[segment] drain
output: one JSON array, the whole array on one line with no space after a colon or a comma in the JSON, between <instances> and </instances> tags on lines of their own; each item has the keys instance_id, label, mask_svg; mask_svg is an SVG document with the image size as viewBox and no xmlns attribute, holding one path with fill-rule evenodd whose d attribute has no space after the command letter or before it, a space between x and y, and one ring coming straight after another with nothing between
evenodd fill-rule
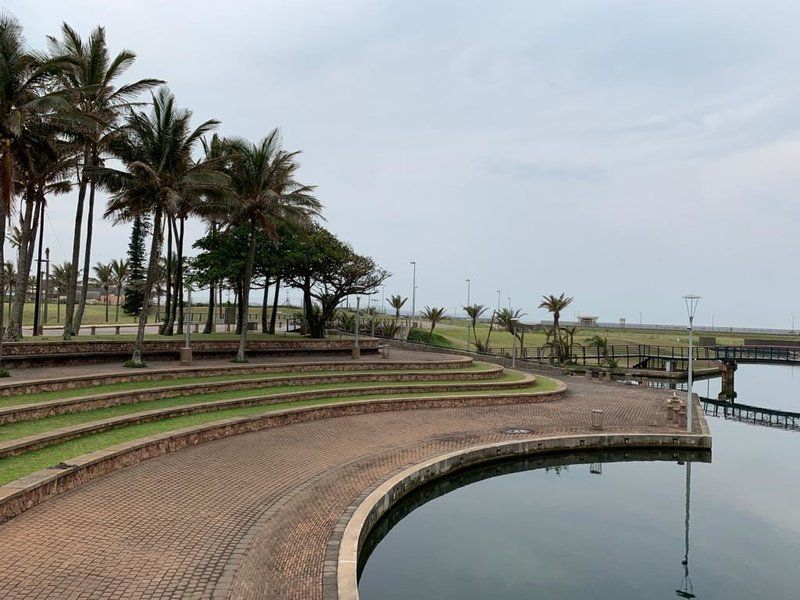
<instances>
[{"instance_id":1,"label":"drain","mask_svg":"<svg viewBox=\"0 0 800 600\"><path fill-rule=\"evenodd\" d=\"M503 431L504 434L518 435L531 433L533 431L531 429L523 428L508 428Z\"/></svg>"}]
</instances>

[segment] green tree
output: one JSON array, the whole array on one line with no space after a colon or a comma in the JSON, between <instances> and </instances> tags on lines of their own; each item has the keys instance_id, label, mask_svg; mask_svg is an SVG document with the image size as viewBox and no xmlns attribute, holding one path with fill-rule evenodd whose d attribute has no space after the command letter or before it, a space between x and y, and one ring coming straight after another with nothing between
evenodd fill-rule
<instances>
[{"instance_id":1,"label":"green tree","mask_svg":"<svg viewBox=\"0 0 800 600\"><path fill-rule=\"evenodd\" d=\"M470 319L476 348L480 352L482 352L482 345L477 335L477 322L488 309L488 308L483 305L477 304L462 307Z\"/></svg>"},{"instance_id":2,"label":"green tree","mask_svg":"<svg viewBox=\"0 0 800 600\"><path fill-rule=\"evenodd\" d=\"M503 308L496 312L495 317L499 327L500 327L511 333L513 337L519 340L520 348L521 350L524 339L524 334L519 325L521 318L526 315L520 310L515 310L507 308Z\"/></svg>"},{"instance_id":3,"label":"green tree","mask_svg":"<svg viewBox=\"0 0 800 600\"><path fill-rule=\"evenodd\" d=\"M69 58L70 68L61 69L58 74L61 85L74 99L75 111L83 117L76 132L82 146L78 177L78 192L73 239L70 286L67 295L64 330L64 339L68 339L79 331L85 307L90 267L95 195L97 180L95 174L124 113L131 109L131 103L143 92L163 82L156 79L145 79L117 87L117 81L135 62L136 54L129 50L123 50L112 58L109 52L104 27L96 27L85 42L68 23L62 23L61 37L48 36L48 46L52 56ZM87 189L89 193L86 223L86 239L83 261L83 273L80 298L77 297L83 215Z\"/></svg>"},{"instance_id":4,"label":"green tree","mask_svg":"<svg viewBox=\"0 0 800 600\"><path fill-rule=\"evenodd\" d=\"M300 184L294 179L298 166L296 159L298 152L288 152L282 149L279 133L276 128L256 145L238 137L227 141L230 157L230 164L227 170L236 200L227 218L228 224L242 227L247 231L249 252L246 259L240 303L246 313L249 306L249 294L252 283L256 251L255 240L256 232L260 230L275 242L278 238L278 225L282 222L297 224L306 223L319 214L321 205L313 195L313 187ZM244 362L247 332L246 322L242 324L236 362Z\"/></svg>"},{"instance_id":5,"label":"green tree","mask_svg":"<svg viewBox=\"0 0 800 600\"><path fill-rule=\"evenodd\" d=\"M427 305L420 315L422 319L429 321L430 327L428 338L428 343L430 343L435 327L445 316L446 310L442 307L427 307Z\"/></svg>"},{"instance_id":6,"label":"green tree","mask_svg":"<svg viewBox=\"0 0 800 600\"><path fill-rule=\"evenodd\" d=\"M129 269L128 262L123 259L115 259L110 263L111 271L111 282L115 289L115 322L119 322L120 297L122 293L123 288L126 284L129 276Z\"/></svg>"},{"instance_id":7,"label":"green tree","mask_svg":"<svg viewBox=\"0 0 800 600\"><path fill-rule=\"evenodd\" d=\"M128 275L125 282L125 300L123 304L123 310L126 314L136 316L142 311L144 299L144 285L147 272L146 265L146 254L145 239L147 235L148 223L147 216L137 215L133 220L127 256Z\"/></svg>"},{"instance_id":8,"label":"green tree","mask_svg":"<svg viewBox=\"0 0 800 600\"><path fill-rule=\"evenodd\" d=\"M145 366L142 359L147 312L157 274L161 244L162 221L165 214L174 215L181 197L224 189L228 184L227 177L203 163L195 163L192 159L192 152L202 137L219 123L213 119L191 130L191 111L175 107L174 97L165 86L153 95L153 103L149 112L132 110L125 126L111 144L111 151L124 165L124 170L102 167L97 172L99 180L111 193L105 215L120 221L132 220L137 216L152 215L152 233L147 273L143 290L143 308L140 312L137 335L131 360L127 364L133 367Z\"/></svg>"},{"instance_id":9,"label":"green tree","mask_svg":"<svg viewBox=\"0 0 800 600\"><path fill-rule=\"evenodd\" d=\"M95 279L97 283L102 289L105 301L105 322L109 323L109 295L111 286L114 280L112 263L104 263L98 262L94 267Z\"/></svg>"},{"instance_id":10,"label":"green tree","mask_svg":"<svg viewBox=\"0 0 800 600\"><path fill-rule=\"evenodd\" d=\"M12 208L13 183L20 153L18 149L29 121L33 118L51 114L55 111L69 109L69 104L58 93L52 92L49 84L54 74L64 67L64 61L60 58L45 60L27 50L19 22L8 13L0 13L0 152L2 156L0 172L0 241L6 238L6 224ZM4 303L0 297L0 333L5 329ZM5 264L3 244L0 244L0 264ZM0 361L2 361L2 335L0 335ZM0 367L0 375L7 375L6 371Z\"/></svg>"},{"instance_id":11,"label":"green tree","mask_svg":"<svg viewBox=\"0 0 800 600\"><path fill-rule=\"evenodd\" d=\"M549 311L553 316L553 334L552 339L555 345L555 350L560 362L564 362L565 349L560 328L560 313L564 310L572 303L573 297L566 297L563 293L558 296L553 295L543 296L539 308L543 308Z\"/></svg>"},{"instance_id":12,"label":"green tree","mask_svg":"<svg viewBox=\"0 0 800 600\"><path fill-rule=\"evenodd\" d=\"M402 309L408 299L408 297L404 298L400 295L391 295L388 300L389 304L395 311L395 324L399 320L401 308Z\"/></svg>"},{"instance_id":13,"label":"green tree","mask_svg":"<svg viewBox=\"0 0 800 600\"><path fill-rule=\"evenodd\" d=\"M587 345L596 348L598 352L602 357L600 364L611 364L608 353L608 339L605 337L596 334L586 339Z\"/></svg>"}]
</instances>

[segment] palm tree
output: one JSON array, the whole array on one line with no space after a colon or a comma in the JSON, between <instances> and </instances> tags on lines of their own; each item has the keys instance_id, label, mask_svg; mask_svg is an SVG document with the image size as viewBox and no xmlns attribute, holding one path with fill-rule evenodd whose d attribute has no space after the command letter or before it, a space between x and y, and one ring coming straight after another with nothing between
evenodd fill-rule
<instances>
[{"instance_id":1,"label":"palm tree","mask_svg":"<svg viewBox=\"0 0 800 600\"><path fill-rule=\"evenodd\" d=\"M105 300L105 322L108 323L109 319L109 294L110 288L113 282L113 272L111 263L104 263L98 262L94 267L95 279L102 289Z\"/></svg>"},{"instance_id":2,"label":"palm tree","mask_svg":"<svg viewBox=\"0 0 800 600\"><path fill-rule=\"evenodd\" d=\"M591 347L597 348L598 354L602 354L602 359L599 364L607 363L611 363L608 354L608 342L607 338L596 334L586 339L587 344Z\"/></svg>"},{"instance_id":3,"label":"palm tree","mask_svg":"<svg viewBox=\"0 0 800 600\"><path fill-rule=\"evenodd\" d=\"M65 294L69 285L71 269L71 265L68 261L60 265L57 264L53 266L53 271L51 275L51 282L52 288L56 291L57 309L57 322L60 322L60 297Z\"/></svg>"},{"instance_id":4,"label":"palm tree","mask_svg":"<svg viewBox=\"0 0 800 600\"><path fill-rule=\"evenodd\" d=\"M400 315L400 311L408 299L407 297L405 298L399 295L393 295L389 297L388 301L390 305L395 311L395 324L399 319Z\"/></svg>"},{"instance_id":5,"label":"palm tree","mask_svg":"<svg viewBox=\"0 0 800 600\"><path fill-rule=\"evenodd\" d=\"M526 314L519 310L515 310L508 308L504 308L496 312L496 320L499 326L511 333L514 338L519 339L520 348L521 350L524 339L524 335L518 326L520 320Z\"/></svg>"},{"instance_id":6,"label":"palm tree","mask_svg":"<svg viewBox=\"0 0 800 600\"><path fill-rule=\"evenodd\" d=\"M427 305L421 314L421 318L430 322L430 329L428 337L428 343L430 343L436 324L444 318L446 311L444 307L427 307Z\"/></svg>"},{"instance_id":7,"label":"palm tree","mask_svg":"<svg viewBox=\"0 0 800 600\"><path fill-rule=\"evenodd\" d=\"M56 110L69 109L69 104L58 94L49 92L48 84L53 74L65 66L63 59L43 60L26 49L21 26L15 18L7 13L0 13L0 152L2 156L0 175L0 241L5 239L6 222L11 212L14 176L19 155L18 146L29 120L37 115L49 114ZM4 303L0 297L0 333L4 328ZM5 264L3 244L0 244L0 264ZM0 362L2 359L2 335L0 335ZM4 370L0 370L0 375L6 374Z\"/></svg>"},{"instance_id":8,"label":"palm tree","mask_svg":"<svg viewBox=\"0 0 800 600\"><path fill-rule=\"evenodd\" d=\"M473 332L476 349L481 350L481 345L477 335L477 331L476 329L478 321L488 308L483 305L477 304L465 306L463 308L470 319Z\"/></svg>"},{"instance_id":9,"label":"palm tree","mask_svg":"<svg viewBox=\"0 0 800 600\"><path fill-rule=\"evenodd\" d=\"M275 242L278 238L278 224L285 223L299 225L307 223L313 218L319 216L321 205L312 194L314 187L300 184L294 178L298 165L296 159L298 152L288 152L282 149L279 132L276 128L256 145L242 139L227 140L230 162L228 170L231 180L231 187L237 200L226 220L229 226L246 228L250 240L240 300L246 316L249 305L249 292L252 281L255 256L255 237L258 229ZM236 362L244 362L247 331L246 323L242 322Z\"/></svg>"},{"instance_id":10,"label":"palm tree","mask_svg":"<svg viewBox=\"0 0 800 600\"><path fill-rule=\"evenodd\" d=\"M128 262L124 259L115 259L110 262L111 272L111 282L115 287L116 292L115 293L116 298L115 303L115 322L119 323L119 317L120 297L129 275L129 269Z\"/></svg>"},{"instance_id":11,"label":"palm tree","mask_svg":"<svg viewBox=\"0 0 800 600\"><path fill-rule=\"evenodd\" d=\"M12 299L12 293L16 286L17 280L17 273L12 261L6 261L4 264L2 276L2 291L8 295L9 309L10 310Z\"/></svg>"},{"instance_id":12,"label":"palm tree","mask_svg":"<svg viewBox=\"0 0 800 600\"><path fill-rule=\"evenodd\" d=\"M102 163L102 158L117 127L120 116L132 107L131 102L143 92L164 82L156 79L144 79L116 88L116 82L135 62L136 54L129 50L123 50L112 58L109 52L104 27L96 27L85 42L69 24L63 23L61 29L61 39L48 35L48 46L52 55L69 57L71 68L61 70L59 79L62 86L75 96L75 110L84 117L83 124L76 133L82 145L78 184L79 188L73 239L72 270L68 292L64 330L64 339L68 339L79 330L85 308L90 265L94 203L97 180L93 173ZM84 204L89 189L81 296L75 313Z\"/></svg>"},{"instance_id":13,"label":"palm tree","mask_svg":"<svg viewBox=\"0 0 800 600\"><path fill-rule=\"evenodd\" d=\"M551 295L547 296L543 296L539 308L544 308L553 314L553 340L555 344L556 353L561 361L563 353L561 335L559 322L561 311L565 310L573 301L573 297L566 297L564 293L561 293L560 296Z\"/></svg>"},{"instance_id":14,"label":"palm tree","mask_svg":"<svg viewBox=\"0 0 800 600\"><path fill-rule=\"evenodd\" d=\"M164 216L174 215L182 197L224 189L228 182L227 177L204 164L192 162L192 152L203 136L217 126L218 120L208 120L195 129L190 129L191 111L175 107L174 97L166 87L161 87L153 96L150 112L134 110L129 116L126 124L114 138L110 146L111 152L124 164L124 171L104 166L97 170L98 181L112 193L104 216L112 216L118 221L130 220L138 216L153 214L152 239L143 293L143 309L139 316L137 335L131 360L126 365L134 367L144 367L142 359L145 329L152 292L157 273L162 239L160 234Z\"/></svg>"}]
</instances>

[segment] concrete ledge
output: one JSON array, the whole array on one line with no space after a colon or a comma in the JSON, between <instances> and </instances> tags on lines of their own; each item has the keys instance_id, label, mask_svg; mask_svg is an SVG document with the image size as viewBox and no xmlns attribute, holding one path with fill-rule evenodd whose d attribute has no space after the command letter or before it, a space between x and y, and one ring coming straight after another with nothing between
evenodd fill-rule
<instances>
[{"instance_id":1,"label":"concrete ledge","mask_svg":"<svg viewBox=\"0 0 800 600\"><path fill-rule=\"evenodd\" d=\"M0 381L0 397L47 391L56 391L81 388L107 384L176 379L195 376L199 377L218 375L255 374L285 371L312 372L325 370L336 371L348 371L393 370L456 369L471 365L473 361L470 357L452 356L439 361L389 361L373 362L365 361L360 363L323 361L255 365L251 364L234 364L222 366L201 366L135 370L127 369L121 372L105 375L82 375L43 380L33 379L20 382Z\"/></svg>"},{"instance_id":2,"label":"concrete ledge","mask_svg":"<svg viewBox=\"0 0 800 600\"><path fill-rule=\"evenodd\" d=\"M325 572L329 573L335 568L335 590L323 588L323 597L341 600L359 600L357 570L359 553L372 528L385 513L411 491L428 482L465 468L507 457L575 450L581 451L599 449L626 448L676 448L711 449L711 436L704 434L663 433L659 434L614 433L599 435L594 434L545 437L520 441L510 441L483 445L453 452L433 458L413 466L392 477L372 491L365 500L355 507L343 531L335 532L333 536L341 535L340 539L332 539L328 547L339 545L336 565L325 564Z\"/></svg>"},{"instance_id":3,"label":"concrete ledge","mask_svg":"<svg viewBox=\"0 0 800 600\"><path fill-rule=\"evenodd\" d=\"M96 394L16 405L0 409L0 425L101 408L199 394L250 389L260 389L288 385L304 386L325 383L384 382L411 382L490 381L501 376L503 370L500 366L471 372L449 369L441 373L410 372L383 374L377 368L366 373L303 375L291 375L266 379L256 379L193 383Z\"/></svg>"},{"instance_id":4,"label":"concrete ledge","mask_svg":"<svg viewBox=\"0 0 800 600\"><path fill-rule=\"evenodd\" d=\"M420 409L518 404L543 402L563 397L567 387L562 383L557 390L523 394L406 398L335 403L315 407L286 409L262 415L226 419L142 438L86 454L70 460L60 468L43 469L0 487L0 524L48 499L96 477L150 458L216 439L269 428L316 420L359 414Z\"/></svg>"}]
</instances>

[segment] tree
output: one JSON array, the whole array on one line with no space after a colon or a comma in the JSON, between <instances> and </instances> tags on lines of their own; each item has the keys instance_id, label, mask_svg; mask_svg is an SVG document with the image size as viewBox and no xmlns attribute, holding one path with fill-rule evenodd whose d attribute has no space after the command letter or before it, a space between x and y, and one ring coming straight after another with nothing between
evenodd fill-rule
<instances>
[{"instance_id":1,"label":"tree","mask_svg":"<svg viewBox=\"0 0 800 600\"><path fill-rule=\"evenodd\" d=\"M562 339L559 322L561 311L565 310L573 301L573 297L566 297L564 293L559 296L551 295L547 296L543 296L539 308L544 308L553 314L553 340L555 344L556 353L560 361L565 349L561 347Z\"/></svg>"},{"instance_id":2,"label":"tree","mask_svg":"<svg viewBox=\"0 0 800 600\"><path fill-rule=\"evenodd\" d=\"M7 260L4 264L2 276L2 288L4 293L8 295L9 311L12 299L12 293L16 286L18 277L13 262Z\"/></svg>"},{"instance_id":3,"label":"tree","mask_svg":"<svg viewBox=\"0 0 800 600\"><path fill-rule=\"evenodd\" d=\"M482 345L477 335L477 322L488 309L485 305L475 304L474 305L464 306L463 308L470 319L476 348L479 352L482 351Z\"/></svg>"},{"instance_id":4,"label":"tree","mask_svg":"<svg viewBox=\"0 0 800 600\"><path fill-rule=\"evenodd\" d=\"M606 363L610 365L611 361L608 354L608 339L596 334L586 339L587 344L591 347L595 347L602 358L600 364Z\"/></svg>"},{"instance_id":5,"label":"tree","mask_svg":"<svg viewBox=\"0 0 800 600\"><path fill-rule=\"evenodd\" d=\"M60 265L57 264L53 266L53 270L51 276L51 284L56 293L57 309L57 322L60 321L60 304L61 296L66 294L69 285L71 270L71 266L69 262L65 262Z\"/></svg>"},{"instance_id":6,"label":"tree","mask_svg":"<svg viewBox=\"0 0 800 600\"><path fill-rule=\"evenodd\" d=\"M524 335L519 327L519 322L525 314L520 310L515 310L507 308L504 308L496 312L496 320L499 326L511 333L514 338L519 339L520 348L521 350L524 339Z\"/></svg>"},{"instance_id":7,"label":"tree","mask_svg":"<svg viewBox=\"0 0 800 600\"><path fill-rule=\"evenodd\" d=\"M85 42L67 23L62 23L60 39L48 35L48 46L52 56L69 58L70 68L61 69L58 74L61 85L75 98L75 111L84 118L76 136L82 146L78 177L78 192L72 254L72 269L65 316L64 339L68 339L79 331L85 307L90 265L94 204L97 180L95 174L122 115L131 108L131 102L143 92L164 82L156 79L144 79L116 88L116 82L135 62L136 54L129 50L123 50L112 58L109 52L104 27L96 27ZM84 204L88 187L89 194L86 224L86 241L84 253L81 293L76 313L77 292Z\"/></svg>"},{"instance_id":8,"label":"tree","mask_svg":"<svg viewBox=\"0 0 800 600\"><path fill-rule=\"evenodd\" d=\"M313 187L300 184L294 179L298 166L296 159L298 152L288 152L282 149L279 132L276 128L256 145L239 138L226 141L231 160L227 170L236 200L227 219L228 224L245 228L247 232L249 251L245 262L240 304L246 315L249 304L249 292L252 283L256 249L255 236L258 229L274 241L278 241L278 224L282 222L297 224L310 222L311 218L318 216L321 205L313 195ZM246 322L242 322L236 361L244 363L247 332Z\"/></svg>"},{"instance_id":9,"label":"tree","mask_svg":"<svg viewBox=\"0 0 800 600\"><path fill-rule=\"evenodd\" d=\"M113 279L112 263L102 263L98 262L94 267L95 279L97 283L102 289L105 300L105 322L108 323L109 319L109 294Z\"/></svg>"},{"instance_id":10,"label":"tree","mask_svg":"<svg viewBox=\"0 0 800 600\"><path fill-rule=\"evenodd\" d=\"M128 262L123 259L115 259L110 263L111 273L111 284L115 286L115 322L119 322L120 297L123 289L127 282L129 274Z\"/></svg>"},{"instance_id":11,"label":"tree","mask_svg":"<svg viewBox=\"0 0 800 600\"><path fill-rule=\"evenodd\" d=\"M162 87L154 94L149 112L133 110L128 118L126 125L113 140L110 147L112 152L124 165L124 170L102 167L97 172L98 180L112 193L104 216L127 222L138 216L152 215L152 234L147 273L143 290L143 307L139 315L137 335L131 360L126 365L134 367L145 366L142 359L147 312L157 273L161 246L161 232L164 215L174 215L183 196L225 189L228 184L228 178L203 163L194 163L191 153L202 137L219 123L213 119L191 130L191 111L175 107L174 97L166 87Z\"/></svg>"},{"instance_id":12,"label":"tree","mask_svg":"<svg viewBox=\"0 0 800 600\"><path fill-rule=\"evenodd\" d=\"M444 318L445 314L445 308L433 307L427 307L427 305L421 314L421 318L430 322L430 329L428 337L428 343L430 343L436 324Z\"/></svg>"},{"instance_id":13,"label":"tree","mask_svg":"<svg viewBox=\"0 0 800 600\"><path fill-rule=\"evenodd\" d=\"M148 222L146 216L136 216L133 220L126 262L128 273L125 284L125 301L123 305L123 311L129 315L138 316L143 306L144 286L146 275L146 256L145 239L147 235Z\"/></svg>"},{"instance_id":14,"label":"tree","mask_svg":"<svg viewBox=\"0 0 800 600\"><path fill-rule=\"evenodd\" d=\"M408 298L404 298L400 295L393 295L389 297L389 303L391 307L395 310L395 324L399 319L400 315L400 311L406 302Z\"/></svg>"},{"instance_id":15,"label":"tree","mask_svg":"<svg viewBox=\"0 0 800 600\"><path fill-rule=\"evenodd\" d=\"M0 174L0 240L5 240L6 223L11 212L14 175L20 153L18 147L29 120L38 116L69 108L69 104L58 94L49 91L48 84L54 74L65 65L63 59L44 60L26 49L21 27L18 21L8 13L1 13L0 18L0 152L2 156ZM4 303L0 297L0 332L4 331ZM0 244L0 264L5 264L3 244ZM2 359L2 335L0 335L0 362ZM6 371L0 367L0 375L7 375Z\"/></svg>"}]
</instances>

